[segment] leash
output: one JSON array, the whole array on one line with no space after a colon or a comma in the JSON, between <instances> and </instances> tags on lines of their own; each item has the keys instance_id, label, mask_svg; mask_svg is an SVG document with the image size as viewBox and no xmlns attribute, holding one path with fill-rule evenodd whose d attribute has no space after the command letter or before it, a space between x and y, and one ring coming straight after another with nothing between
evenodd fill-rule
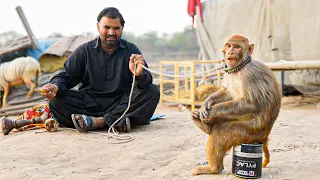
<instances>
[{"instance_id":1,"label":"leash","mask_svg":"<svg viewBox=\"0 0 320 180\"><path fill-rule=\"evenodd\" d=\"M143 68L155 74L169 77L185 77L185 75L174 75L170 74L162 73L159 72L148 68L143 65L141 65ZM203 71L198 73L193 73L186 75L189 77L193 76L202 75L208 73L209 73L222 69L224 69L224 67L217 67L219 68L215 68L207 71Z\"/></svg>"},{"instance_id":2,"label":"leash","mask_svg":"<svg viewBox=\"0 0 320 180\"><path fill-rule=\"evenodd\" d=\"M137 65L137 62L133 62L135 63L134 68L133 79L130 92L129 97L128 105L126 109L123 113L109 128L107 133L102 133L93 131L89 131L87 132L98 134L105 136L107 136L106 140L110 143L114 144L118 144L125 143L129 142L133 140L133 136L129 135L120 135L114 127L123 117L126 114L130 107L131 103L132 97L135 81L135 77ZM116 141L111 141L111 139L113 139Z\"/></svg>"},{"instance_id":3,"label":"leash","mask_svg":"<svg viewBox=\"0 0 320 180\"><path fill-rule=\"evenodd\" d=\"M120 135L114 127L123 117L126 114L130 107L131 103L132 97L135 81L135 77L137 65L137 62L134 62L135 64L134 68L133 79L130 92L128 104L127 108L123 113L109 128L107 133L103 133L92 131L88 131L88 132L96 134L101 134L99 135L107 136L106 140L110 143L114 144L118 144L125 143L129 142L133 140L133 136L129 135ZM143 68L155 74L156 74L169 77L185 77L185 75L176 75L161 73L159 72L148 68L143 65L141 65ZM189 77L195 75L201 75L207 73L216 71L221 69L224 67L219 67L208 71L204 71L197 73L188 75ZM110 139L114 139L113 141Z\"/></svg>"}]
</instances>

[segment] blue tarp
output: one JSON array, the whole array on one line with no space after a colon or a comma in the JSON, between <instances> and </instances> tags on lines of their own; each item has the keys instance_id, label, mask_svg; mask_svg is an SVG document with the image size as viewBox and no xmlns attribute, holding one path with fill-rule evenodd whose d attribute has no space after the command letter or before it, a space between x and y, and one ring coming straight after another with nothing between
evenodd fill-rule
<instances>
[{"instance_id":1,"label":"blue tarp","mask_svg":"<svg viewBox=\"0 0 320 180\"><path fill-rule=\"evenodd\" d=\"M27 51L27 56L30 56L38 60L38 59L45 51L47 49L58 40L55 38L50 38L46 39L38 40L37 44L38 46L38 50L34 50L33 48L28 48Z\"/></svg>"}]
</instances>

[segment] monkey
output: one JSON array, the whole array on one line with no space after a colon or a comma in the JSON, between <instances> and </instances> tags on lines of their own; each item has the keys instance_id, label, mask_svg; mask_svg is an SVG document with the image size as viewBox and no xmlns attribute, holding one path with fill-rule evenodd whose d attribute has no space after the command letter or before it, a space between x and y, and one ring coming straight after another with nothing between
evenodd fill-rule
<instances>
[{"instance_id":1,"label":"monkey","mask_svg":"<svg viewBox=\"0 0 320 180\"><path fill-rule=\"evenodd\" d=\"M269 163L270 155L268 148L268 138L274 123L278 116L280 109L282 96L279 85L272 71L264 64L251 58L254 48L254 44L249 44L249 40L245 37L240 35L230 35L227 39L224 44L222 51L224 55L224 60L226 65L223 84L221 88L206 98L201 107L191 112L191 118L198 128L208 135L206 150L206 154L208 161L208 166L200 166L193 169L192 175L209 174L218 174L224 169L223 160L226 154L232 147L245 143L249 144L254 143L263 143L264 160L262 166L265 167Z\"/></svg>"}]
</instances>

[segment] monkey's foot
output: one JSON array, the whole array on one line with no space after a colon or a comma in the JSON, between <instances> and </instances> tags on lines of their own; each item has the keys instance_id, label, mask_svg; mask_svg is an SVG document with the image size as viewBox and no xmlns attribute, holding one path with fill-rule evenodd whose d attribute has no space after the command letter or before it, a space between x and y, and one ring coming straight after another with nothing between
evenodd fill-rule
<instances>
[{"instance_id":1,"label":"monkey's foot","mask_svg":"<svg viewBox=\"0 0 320 180\"><path fill-rule=\"evenodd\" d=\"M5 136L6 135L14 128L13 123L14 122L10 119L6 117L2 118L1 122L2 124L2 132Z\"/></svg>"},{"instance_id":2,"label":"monkey's foot","mask_svg":"<svg viewBox=\"0 0 320 180\"><path fill-rule=\"evenodd\" d=\"M221 170L217 170L213 168L211 168L208 166L200 166L195 168L194 168L192 172L193 177L194 176L204 174L219 174L223 169L222 167Z\"/></svg>"}]
</instances>

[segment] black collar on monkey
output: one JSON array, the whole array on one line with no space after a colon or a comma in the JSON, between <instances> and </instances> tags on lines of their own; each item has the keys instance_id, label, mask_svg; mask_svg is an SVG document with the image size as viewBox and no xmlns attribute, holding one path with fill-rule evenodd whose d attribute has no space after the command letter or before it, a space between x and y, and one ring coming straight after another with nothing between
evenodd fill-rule
<instances>
[{"instance_id":1,"label":"black collar on monkey","mask_svg":"<svg viewBox=\"0 0 320 180\"><path fill-rule=\"evenodd\" d=\"M224 71L228 74L230 74L238 71L242 69L247 64L251 61L251 56L248 56L248 58L240 64L238 66L234 67L230 67L228 68L226 64Z\"/></svg>"}]
</instances>

